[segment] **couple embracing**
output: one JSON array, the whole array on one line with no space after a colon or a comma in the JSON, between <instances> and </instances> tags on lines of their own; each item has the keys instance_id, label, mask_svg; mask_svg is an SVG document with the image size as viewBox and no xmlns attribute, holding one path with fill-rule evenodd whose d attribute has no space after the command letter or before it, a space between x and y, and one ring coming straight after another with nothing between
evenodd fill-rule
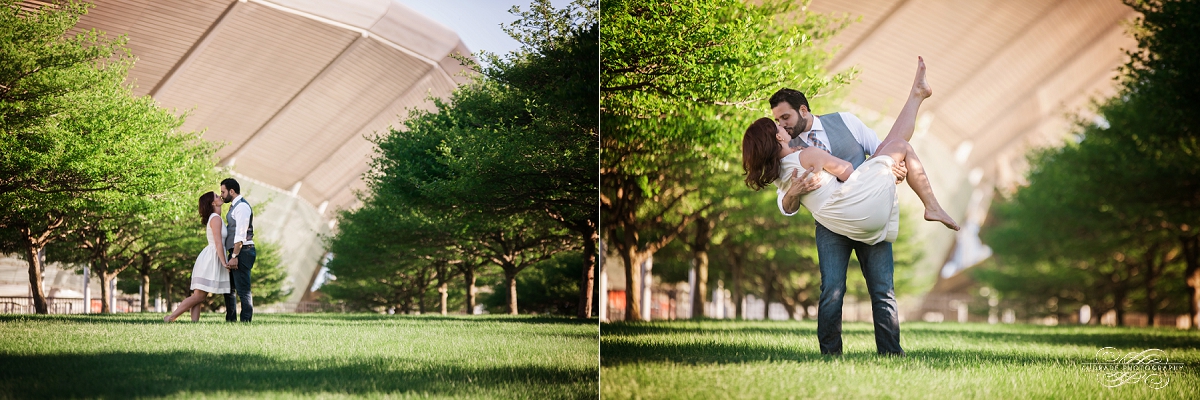
<instances>
[{"instance_id":1,"label":"couple embracing","mask_svg":"<svg viewBox=\"0 0 1200 400\"><path fill-rule=\"evenodd\" d=\"M817 223L815 236L821 280L818 317L818 336L821 354L839 355L843 352L841 336L843 295L850 252L854 252L860 263L871 299L877 352L886 355L904 355L899 338L899 322L894 290L892 245L898 232L899 212L896 186L906 180L925 206L925 220L940 222L953 231L960 228L937 202L922 164L909 142L914 132L918 107L933 93L925 78L925 64L919 56L916 77L906 102L889 133L882 141L853 114L843 112L817 116L811 114L806 97L801 92L782 88L769 99L774 119L762 118L754 122L744 134L742 148L746 184L756 191L773 184L777 188L779 210L786 216L794 215L802 205L810 211Z\"/></svg>"},{"instance_id":2,"label":"couple embracing","mask_svg":"<svg viewBox=\"0 0 1200 400\"><path fill-rule=\"evenodd\" d=\"M241 322L250 322L253 314L252 296L250 288L251 272L256 256L253 239L253 213L251 207L241 195L241 188L236 180L229 178L221 182L219 196L212 192L207 192L200 196L198 205L200 221L206 228L207 245L197 257L192 273L191 285L192 295L182 301L172 313L163 319L169 323L190 310L192 322L198 321L201 304L210 292L224 294L227 322L236 322L238 317L237 308L239 299L242 309L240 316ZM232 203L224 220L218 213L224 203Z\"/></svg>"}]
</instances>

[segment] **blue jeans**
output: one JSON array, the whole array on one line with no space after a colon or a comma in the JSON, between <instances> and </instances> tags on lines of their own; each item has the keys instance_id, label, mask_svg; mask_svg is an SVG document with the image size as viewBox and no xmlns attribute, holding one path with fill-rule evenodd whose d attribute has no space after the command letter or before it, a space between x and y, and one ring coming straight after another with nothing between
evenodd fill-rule
<instances>
[{"instance_id":1,"label":"blue jeans","mask_svg":"<svg viewBox=\"0 0 1200 400\"><path fill-rule=\"evenodd\" d=\"M238 269L229 270L231 277L231 292L224 295L227 322L236 322L238 315L237 304L240 299L242 310L240 316L241 322L251 322L253 311L251 288L251 272L256 256L255 248L243 248L238 257ZM232 249L228 252L232 255Z\"/></svg>"},{"instance_id":2,"label":"blue jeans","mask_svg":"<svg viewBox=\"0 0 1200 400\"><path fill-rule=\"evenodd\" d=\"M843 299L846 289L846 276L851 250L855 253L860 263L872 304L875 338L878 354L904 354L900 344L900 333L893 281L894 266L893 261L892 243L886 242L870 245L853 240L831 231L817 222L815 238L817 246L821 276L821 289L818 314L818 336L821 354L842 354L842 313Z\"/></svg>"}]
</instances>

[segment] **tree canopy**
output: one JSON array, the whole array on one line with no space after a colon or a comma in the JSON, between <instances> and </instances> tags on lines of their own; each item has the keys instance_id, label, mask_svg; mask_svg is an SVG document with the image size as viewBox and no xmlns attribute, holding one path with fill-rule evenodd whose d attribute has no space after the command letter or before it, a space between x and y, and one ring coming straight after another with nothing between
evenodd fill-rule
<instances>
[{"instance_id":1,"label":"tree canopy","mask_svg":"<svg viewBox=\"0 0 1200 400\"><path fill-rule=\"evenodd\" d=\"M548 1L538 0L527 11L513 10L520 18L505 30L523 46L506 56L480 52L481 65L462 57L476 74L446 100L432 99L433 110L413 110L399 127L373 138L378 148L367 177L369 192L361 194L362 208L339 214L339 231L329 244L335 256L329 267L338 279L327 293L363 307L394 307L400 311L422 310L427 289L437 286L444 311L449 278L463 276L468 312L473 310L476 271L491 264L503 271L510 313L518 313L516 277L521 271L564 251L581 251L579 316L589 316L598 224L597 206L597 48L599 30L595 2L578 1L563 9L555 9Z\"/></svg>"}]
</instances>

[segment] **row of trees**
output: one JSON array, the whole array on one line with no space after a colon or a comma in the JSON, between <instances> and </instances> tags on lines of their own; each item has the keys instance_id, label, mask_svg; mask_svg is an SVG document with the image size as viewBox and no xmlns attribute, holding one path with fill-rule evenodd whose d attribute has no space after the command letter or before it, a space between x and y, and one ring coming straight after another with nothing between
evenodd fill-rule
<instances>
[{"instance_id":1,"label":"row of trees","mask_svg":"<svg viewBox=\"0 0 1200 400\"><path fill-rule=\"evenodd\" d=\"M975 273L981 281L998 289L1002 299L1033 315L1070 313L1085 305L1101 313L1114 309L1118 324L1124 324L1126 310L1135 309L1147 314L1151 326L1160 313L1188 313L1193 328L1200 327L1200 75L1200 5L1192 1L1162 0L1126 0L1141 15L1131 29L1139 48L1129 51L1130 61L1121 68L1119 93L1096 103L1098 119L1080 121L1078 135L1063 147L1034 151L1030 156L1029 184L997 204L983 238L996 250L998 262Z\"/></svg>"},{"instance_id":2,"label":"row of trees","mask_svg":"<svg viewBox=\"0 0 1200 400\"><path fill-rule=\"evenodd\" d=\"M102 312L112 312L108 291L112 280L122 274L137 285L122 286L129 292L142 292L142 310L146 310L152 279L163 283L157 291L169 300L188 296L189 277L195 257L206 244L196 211L196 197L219 181L213 155L219 146L202 140L198 133L179 131L184 118L159 107L150 96L136 97L123 82L134 61L122 38L111 39L97 30L66 36L91 5L71 2L23 12L15 0L0 0L0 111L0 204L0 253L17 254L28 262L30 283L36 313L48 313L42 277L46 262L58 261L77 267L87 266L100 281ZM260 298L264 304L283 297L277 254L272 249L266 258L275 263L262 270Z\"/></svg>"},{"instance_id":3,"label":"row of trees","mask_svg":"<svg viewBox=\"0 0 1200 400\"><path fill-rule=\"evenodd\" d=\"M338 233L329 240L333 257L327 266L336 279L321 290L355 309L427 312L427 301L436 298L443 315L451 305L450 294L464 294L463 305L469 314L475 308L477 279L498 269L503 276L507 312L515 314L522 310L546 310L541 303L522 308L518 302L517 275L533 266L551 266L577 259L578 295L573 307L579 317L591 316L598 233L597 199L597 83L599 29L595 2L579 0L564 9L556 9L546 0L538 0L525 13L514 8L521 18L505 30L523 45L518 51L502 56L481 52L482 66L462 57L477 73L469 83L456 89L447 102L434 99L433 111L413 110L401 127L374 137L378 149L367 177L370 191L360 194L361 208L338 214ZM460 289L451 290L451 283L462 281Z\"/></svg>"},{"instance_id":4,"label":"row of trees","mask_svg":"<svg viewBox=\"0 0 1200 400\"><path fill-rule=\"evenodd\" d=\"M693 310L702 310L707 298L710 262L732 291L741 317L741 300L749 291L794 310L815 304L819 283L811 217L804 212L786 219L775 206L775 193L753 193L743 184L740 163L740 136L752 119L769 115L766 98L784 86L808 93L814 110L829 112L838 89L855 78L855 70L831 75L822 68L832 54L826 48L827 40L851 21L807 12L807 5L784 1L697 0L666 2L639 0L615 0L603 2L601 34L601 204L605 243L618 255L626 268L626 320L643 320L640 310L643 283L636 268L652 256L664 280L686 279L687 268L696 267L699 290L693 298ZM916 254L909 252L899 257L900 276Z\"/></svg>"}]
</instances>

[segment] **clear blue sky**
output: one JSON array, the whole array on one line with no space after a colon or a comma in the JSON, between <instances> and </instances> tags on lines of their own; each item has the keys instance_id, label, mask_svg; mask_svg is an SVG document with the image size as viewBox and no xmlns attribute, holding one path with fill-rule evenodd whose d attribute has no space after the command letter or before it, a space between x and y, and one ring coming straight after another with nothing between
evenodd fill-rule
<instances>
[{"instance_id":1,"label":"clear blue sky","mask_svg":"<svg viewBox=\"0 0 1200 400\"><path fill-rule=\"evenodd\" d=\"M507 11L516 4L523 10L528 10L530 1L499 0L400 0L403 4L444 25L455 31L472 53L484 50L498 54L504 54L519 47L519 43L512 39L501 29L500 24L510 24L518 18ZM571 0L552 0L551 2L555 8L563 8L569 4Z\"/></svg>"}]
</instances>

